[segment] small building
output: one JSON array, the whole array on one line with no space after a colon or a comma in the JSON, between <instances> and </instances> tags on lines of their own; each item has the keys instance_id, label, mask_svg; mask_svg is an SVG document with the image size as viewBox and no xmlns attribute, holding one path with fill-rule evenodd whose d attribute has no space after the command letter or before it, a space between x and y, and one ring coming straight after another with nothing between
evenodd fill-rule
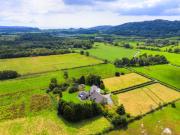
<instances>
[{"instance_id":1,"label":"small building","mask_svg":"<svg viewBox=\"0 0 180 135\"><path fill-rule=\"evenodd\" d=\"M89 92L82 91L78 93L80 94L78 96L82 99L80 100L85 100L89 98Z\"/></svg>"},{"instance_id":2,"label":"small building","mask_svg":"<svg viewBox=\"0 0 180 135\"><path fill-rule=\"evenodd\" d=\"M96 103L107 104L112 103L109 101L112 101L110 97L110 94L106 95L103 95L99 92L101 92L101 89L94 85L93 85L90 90L91 91L87 92L83 91L79 92L79 98L80 96L81 100L85 100L88 99L92 101L95 101Z\"/></svg>"}]
</instances>

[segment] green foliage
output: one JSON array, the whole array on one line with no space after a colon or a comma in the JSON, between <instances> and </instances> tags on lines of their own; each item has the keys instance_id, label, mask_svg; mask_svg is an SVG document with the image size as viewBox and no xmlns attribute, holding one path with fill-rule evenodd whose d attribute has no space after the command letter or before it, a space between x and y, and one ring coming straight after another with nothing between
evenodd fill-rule
<instances>
[{"instance_id":1,"label":"green foliage","mask_svg":"<svg viewBox=\"0 0 180 135\"><path fill-rule=\"evenodd\" d=\"M61 38L56 36L56 37L46 33L25 33L27 34L22 34L17 38L16 38L13 40L6 39L4 40L0 40L0 58L15 58L19 57L38 56L52 55L61 54L65 54L73 52L68 48L77 48L90 49L92 46L93 42L89 40L83 40L71 38Z\"/></svg>"},{"instance_id":2,"label":"green foliage","mask_svg":"<svg viewBox=\"0 0 180 135\"><path fill-rule=\"evenodd\" d=\"M89 74L86 78L86 84L92 86L93 85L100 86L101 82L101 77L96 75Z\"/></svg>"},{"instance_id":3,"label":"green foliage","mask_svg":"<svg viewBox=\"0 0 180 135\"><path fill-rule=\"evenodd\" d=\"M49 91L53 91L57 86L58 88L57 79L56 78L52 78L49 85Z\"/></svg>"},{"instance_id":4,"label":"green foliage","mask_svg":"<svg viewBox=\"0 0 180 135\"><path fill-rule=\"evenodd\" d=\"M112 123L115 127L119 126L117 127L126 127L128 123L127 124L127 120L125 116L117 116L112 119Z\"/></svg>"},{"instance_id":5,"label":"green foliage","mask_svg":"<svg viewBox=\"0 0 180 135\"><path fill-rule=\"evenodd\" d=\"M84 119L91 118L96 116L102 114L102 112L101 105L93 102L92 103L88 103L76 104L72 102L68 102L61 100L60 99L58 110L58 114L64 117L66 120L74 122L80 121Z\"/></svg>"},{"instance_id":6,"label":"green foliage","mask_svg":"<svg viewBox=\"0 0 180 135\"><path fill-rule=\"evenodd\" d=\"M6 70L2 71L0 71L0 80L4 80L16 78L20 76L16 71Z\"/></svg>"},{"instance_id":7,"label":"green foliage","mask_svg":"<svg viewBox=\"0 0 180 135\"><path fill-rule=\"evenodd\" d=\"M78 84L73 84L69 89L69 93L73 93L79 91L78 86Z\"/></svg>"},{"instance_id":8,"label":"green foliage","mask_svg":"<svg viewBox=\"0 0 180 135\"><path fill-rule=\"evenodd\" d=\"M64 78L66 81L69 77L68 72L66 70L64 73Z\"/></svg>"},{"instance_id":9,"label":"green foliage","mask_svg":"<svg viewBox=\"0 0 180 135\"><path fill-rule=\"evenodd\" d=\"M116 111L119 115L125 115L126 114L125 109L123 105L122 103L120 106L119 105Z\"/></svg>"},{"instance_id":10,"label":"green foliage","mask_svg":"<svg viewBox=\"0 0 180 135\"><path fill-rule=\"evenodd\" d=\"M85 84L85 80L86 81L84 76L82 76L78 79L78 83L81 84Z\"/></svg>"},{"instance_id":11,"label":"green foliage","mask_svg":"<svg viewBox=\"0 0 180 135\"><path fill-rule=\"evenodd\" d=\"M154 55L147 55L146 53L142 55L141 55L138 57L134 57L131 59L126 58L126 57L119 60L120 59L116 59L114 63L115 66L117 67L132 66L145 66L152 65L163 64L167 64L168 62L168 61L165 56L161 55L163 56L158 55L152 56Z\"/></svg>"}]
</instances>

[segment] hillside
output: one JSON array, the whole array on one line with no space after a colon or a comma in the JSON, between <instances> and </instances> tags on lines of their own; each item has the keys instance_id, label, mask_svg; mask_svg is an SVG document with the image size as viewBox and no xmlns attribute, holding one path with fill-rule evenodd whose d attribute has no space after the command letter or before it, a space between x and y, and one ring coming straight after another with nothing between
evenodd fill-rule
<instances>
[{"instance_id":1,"label":"hillside","mask_svg":"<svg viewBox=\"0 0 180 135\"><path fill-rule=\"evenodd\" d=\"M122 35L127 36L132 35L137 36L150 37L154 37L171 36L180 36L180 21L175 21L159 20L155 20L153 21L135 22L122 24L122 25L115 26L107 30L105 33L112 34Z\"/></svg>"},{"instance_id":2,"label":"hillside","mask_svg":"<svg viewBox=\"0 0 180 135\"><path fill-rule=\"evenodd\" d=\"M41 30L38 28L29 27L19 26L0 26L0 33L12 33L27 32L38 32Z\"/></svg>"},{"instance_id":3,"label":"hillside","mask_svg":"<svg viewBox=\"0 0 180 135\"><path fill-rule=\"evenodd\" d=\"M99 26L88 28L81 28L57 29L47 29L45 30L37 28L28 27L4 26L0 26L0 33L8 33L27 32L40 32L51 33L56 35L61 34L71 35L82 34L112 34L124 36L133 36L152 37L165 37L180 36L180 21L174 21L162 20L158 19L158 20L149 21L137 22L126 23L121 25L114 26L106 25Z\"/></svg>"}]
</instances>

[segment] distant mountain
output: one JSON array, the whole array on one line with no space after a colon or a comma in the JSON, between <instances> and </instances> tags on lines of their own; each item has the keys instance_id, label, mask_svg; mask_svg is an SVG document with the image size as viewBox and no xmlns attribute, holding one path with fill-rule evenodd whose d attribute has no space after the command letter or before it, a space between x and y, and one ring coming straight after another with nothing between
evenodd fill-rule
<instances>
[{"instance_id":1,"label":"distant mountain","mask_svg":"<svg viewBox=\"0 0 180 135\"><path fill-rule=\"evenodd\" d=\"M158 20L153 20L155 21L151 21L137 22L127 23L120 25L112 27L109 29L105 31L105 33L110 34L122 35L127 36L132 35L136 36L151 37L156 37L173 36L180 36L180 21L176 21Z\"/></svg>"},{"instance_id":2,"label":"distant mountain","mask_svg":"<svg viewBox=\"0 0 180 135\"><path fill-rule=\"evenodd\" d=\"M112 34L126 36L133 36L152 37L165 37L176 36L180 36L180 21L176 21L160 20L154 20L152 21L136 22L121 24L123 25L111 26L107 25L103 26L99 26L85 29L86 28L72 29L74 28L68 29L59 29L55 30L56 33L67 34L93 34L97 33L106 34Z\"/></svg>"},{"instance_id":3,"label":"distant mountain","mask_svg":"<svg viewBox=\"0 0 180 135\"><path fill-rule=\"evenodd\" d=\"M0 33L13 33L28 32L38 32L41 30L38 28L29 27L19 26L0 26Z\"/></svg>"},{"instance_id":4,"label":"distant mountain","mask_svg":"<svg viewBox=\"0 0 180 135\"><path fill-rule=\"evenodd\" d=\"M53 29L41 30L37 28L27 27L6 26L0 26L0 33L8 33L27 32L42 32L54 34L58 35L63 34L69 35L74 34L112 34L126 36L133 36L152 37L163 37L180 36L180 21L176 21L160 20L155 20L151 21L135 22L134 22L122 24L123 25L111 26L107 25L94 27L88 28L82 28L74 29L76 28L64 29Z\"/></svg>"},{"instance_id":5,"label":"distant mountain","mask_svg":"<svg viewBox=\"0 0 180 135\"><path fill-rule=\"evenodd\" d=\"M101 32L106 31L113 27L114 26L107 25L103 25L105 26L98 26L89 28L89 30L92 30Z\"/></svg>"}]
</instances>

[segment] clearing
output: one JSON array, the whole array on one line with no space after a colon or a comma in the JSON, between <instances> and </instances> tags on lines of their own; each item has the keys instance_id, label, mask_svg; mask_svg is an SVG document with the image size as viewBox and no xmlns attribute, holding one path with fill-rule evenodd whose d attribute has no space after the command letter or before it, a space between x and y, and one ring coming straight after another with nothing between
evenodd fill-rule
<instances>
[{"instance_id":1,"label":"clearing","mask_svg":"<svg viewBox=\"0 0 180 135\"><path fill-rule=\"evenodd\" d=\"M102 43L95 43L94 46L94 48L87 51L91 54L90 55L97 57L97 58L106 59L112 62L116 59L120 59L124 57L132 58L136 53L137 51L133 49L126 49L122 47L119 47L106 44Z\"/></svg>"},{"instance_id":2,"label":"clearing","mask_svg":"<svg viewBox=\"0 0 180 135\"><path fill-rule=\"evenodd\" d=\"M40 73L50 71L54 71L62 69L66 69L71 68L85 66L98 64L103 62L99 60L89 57L83 55L77 54L73 53L75 54L54 55L47 56L29 57L21 58L5 59L1 59L0 62L0 71L3 70L14 70L21 74L25 75L26 74Z\"/></svg>"},{"instance_id":3,"label":"clearing","mask_svg":"<svg viewBox=\"0 0 180 135\"><path fill-rule=\"evenodd\" d=\"M115 77L103 79L104 84L107 89L111 91L121 90L119 89L121 89L130 87L136 85L144 83L150 81L150 79L144 77L138 74L134 73L128 73L130 74L122 75L119 77Z\"/></svg>"}]
</instances>

